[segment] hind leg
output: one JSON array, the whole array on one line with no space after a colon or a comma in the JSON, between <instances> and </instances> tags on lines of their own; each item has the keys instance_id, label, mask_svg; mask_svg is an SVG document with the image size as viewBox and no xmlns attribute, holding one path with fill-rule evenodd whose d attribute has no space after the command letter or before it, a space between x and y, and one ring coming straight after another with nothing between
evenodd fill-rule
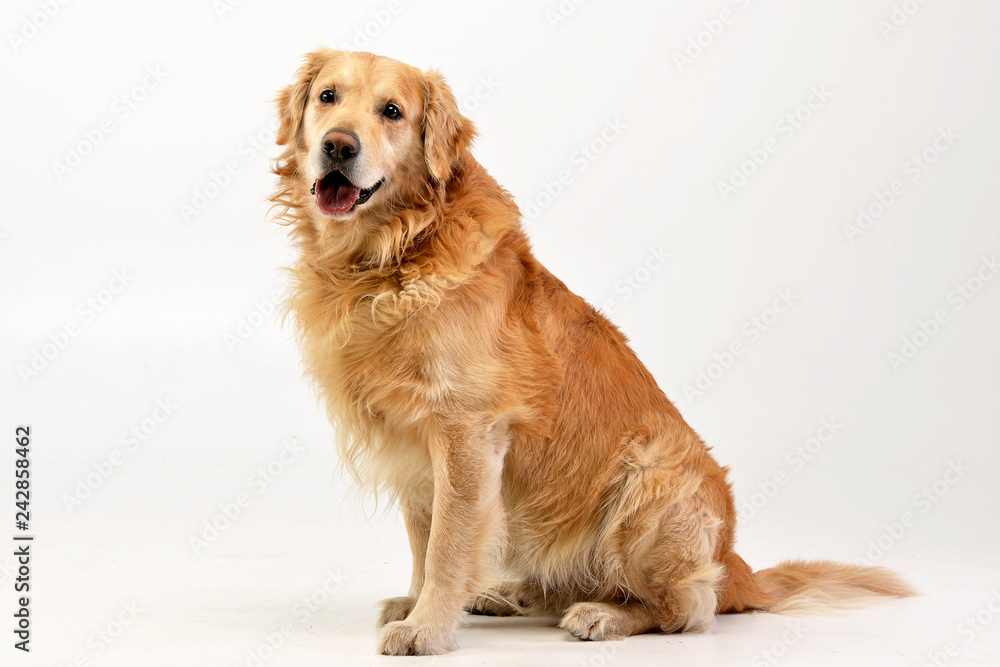
<instances>
[{"instance_id":1,"label":"hind leg","mask_svg":"<svg viewBox=\"0 0 1000 667\"><path fill-rule=\"evenodd\" d=\"M560 626L579 639L597 641L618 639L659 629L659 622L654 612L639 602L629 602L622 604L603 602L580 602L572 605L561 620Z\"/></svg>"},{"instance_id":2,"label":"hind leg","mask_svg":"<svg viewBox=\"0 0 1000 667\"><path fill-rule=\"evenodd\" d=\"M721 522L695 498L670 508L659 527L652 545L639 559L630 563L628 569L631 588L657 615L660 629L664 632L701 632L710 628L714 622L718 599L717 591L725 584L726 568L713 559Z\"/></svg>"},{"instance_id":3,"label":"hind leg","mask_svg":"<svg viewBox=\"0 0 1000 667\"><path fill-rule=\"evenodd\" d=\"M732 531L726 526L729 490L721 470L715 468L698 440L692 436L688 449L672 450L660 441L633 438L629 444L626 466L608 527L600 546L600 559L608 578L605 585L616 591L627 591L630 599L641 601L655 617L657 626L662 632L703 631L713 625L717 604L717 590L725 584L726 568L715 560L721 543L726 544Z\"/></svg>"},{"instance_id":4,"label":"hind leg","mask_svg":"<svg viewBox=\"0 0 1000 667\"><path fill-rule=\"evenodd\" d=\"M662 568L648 584L645 600L622 603L604 602L578 602L570 606L559 625L578 638L586 640L610 640L652 631L673 632L687 631L701 632L710 628L714 621L716 606L716 591L725 570L717 563L707 562L697 565L680 562L669 568Z\"/></svg>"},{"instance_id":5,"label":"hind leg","mask_svg":"<svg viewBox=\"0 0 1000 667\"><path fill-rule=\"evenodd\" d=\"M661 573L652 584L654 593L651 606L657 609L659 629L664 632L702 632L708 630L714 623L717 604L717 590L724 577L724 568L717 563L707 561L697 565L687 565L681 568L681 572Z\"/></svg>"}]
</instances>

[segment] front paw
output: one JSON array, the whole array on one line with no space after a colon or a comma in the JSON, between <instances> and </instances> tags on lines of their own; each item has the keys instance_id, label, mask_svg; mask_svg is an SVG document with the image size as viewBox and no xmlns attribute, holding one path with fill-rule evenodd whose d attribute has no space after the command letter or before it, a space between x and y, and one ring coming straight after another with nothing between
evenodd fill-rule
<instances>
[{"instance_id":1,"label":"front paw","mask_svg":"<svg viewBox=\"0 0 1000 667\"><path fill-rule=\"evenodd\" d=\"M416 599L407 596L385 599L380 603L381 609L376 628L380 628L392 622L405 620L416 604Z\"/></svg>"},{"instance_id":2,"label":"front paw","mask_svg":"<svg viewBox=\"0 0 1000 667\"><path fill-rule=\"evenodd\" d=\"M436 631L427 626L420 625L410 621L397 621L387 624L382 630L379 643L379 652L384 655L430 655L441 654L456 648L451 632Z\"/></svg>"}]
</instances>

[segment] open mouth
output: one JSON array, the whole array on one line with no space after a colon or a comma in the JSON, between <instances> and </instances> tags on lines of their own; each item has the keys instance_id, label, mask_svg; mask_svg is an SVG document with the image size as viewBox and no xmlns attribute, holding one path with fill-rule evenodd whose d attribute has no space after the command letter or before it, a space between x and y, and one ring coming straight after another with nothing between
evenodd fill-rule
<instances>
[{"instance_id":1,"label":"open mouth","mask_svg":"<svg viewBox=\"0 0 1000 667\"><path fill-rule=\"evenodd\" d=\"M339 170L334 170L313 184L312 193L316 195L316 201L318 206L323 212L331 214L343 214L366 202L379 188L385 179L381 179L370 188L364 189L358 188L345 176Z\"/></svg>"}]
</instances>

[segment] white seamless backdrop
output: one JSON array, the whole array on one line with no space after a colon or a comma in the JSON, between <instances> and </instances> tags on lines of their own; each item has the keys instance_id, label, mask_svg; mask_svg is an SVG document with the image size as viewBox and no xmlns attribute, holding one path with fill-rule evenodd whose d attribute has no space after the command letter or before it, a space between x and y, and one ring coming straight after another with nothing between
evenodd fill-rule
<instances>
[{"instance_id":1,"label":"white seamless backdrop","mask_svg":"<svg viewBox=\"0 0 1000 667\"><path fill-rule=\"evenodd\" d=\"M538 257L573 289L610 315L686 417L730 468L741 519L737 550L757 569L794 556L888 565L908 575L923 595L832 618L749 615L722 618L706 635L648 635L606 644L579 643L544 620L474 618L459 634L460 651L418 664L578 665L682 664L889 665L1000 664L1000 537L998 476L1000 272L1000 8L993 2L722 0L691 2L364 0L357 2L194 0L155 4L118 1L9 0L0 11L3 139L0 293L3 350L0 540L13 538L14 429L32 425L31 653L14 650L15 544L0 549L4 665L276 665L417 664L375 656L375 603L408 587L409 557L402 521L384 502L350 499L331 446L332 430L301 371L291 329L276 316L290 255L285 230L268 219L276 92L290 80L302 54L320 44L369 50L444 73L479 132L474 154L518 200Z\"/></svg>"}]
</instances>

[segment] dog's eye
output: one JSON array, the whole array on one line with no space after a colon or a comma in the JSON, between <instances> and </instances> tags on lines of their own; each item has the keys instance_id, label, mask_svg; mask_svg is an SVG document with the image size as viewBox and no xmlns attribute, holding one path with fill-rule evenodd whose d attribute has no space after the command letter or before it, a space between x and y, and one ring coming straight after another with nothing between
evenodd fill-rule
<instances>
[{"instance_id":1,"label":"dog's eye","mask_svg":"<svg viewBox=\"0 0 1000 667\"><path fill-rule=\"evenodd\" d=\"M383 116L391 120L397 120L402 117L402 113L400 109L396 104L392 103L388 103L384 108L382 112Z\"/></svg>"},{"instance_id":2,"label":"dog's eye","mask_svg":"<svg viewBox=\"0 0 1000 667\"><path fill-rule=\"evenodd\" d=\"M330 104L334 102L336 98L334 91L331 89L324 89L319 96L319 102L326 104Z\"/></svg>"}]
</instances>

